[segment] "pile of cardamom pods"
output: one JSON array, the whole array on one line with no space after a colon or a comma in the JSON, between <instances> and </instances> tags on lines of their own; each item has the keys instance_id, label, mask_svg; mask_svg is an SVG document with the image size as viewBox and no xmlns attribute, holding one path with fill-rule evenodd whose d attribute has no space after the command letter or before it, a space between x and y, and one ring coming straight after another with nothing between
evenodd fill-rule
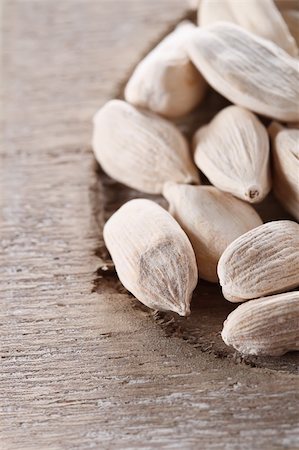
<instances>
[{"instance_id":1,"label":"pile of cardamom pods","mask_svg":"<svg viewBox=\"0 0 299 450\"><path fill-rule=\"evenodd\" d=\"M139 301L153 309L174 311L183 317L189 315L192 293L200 278L221 285L224 298L232 302L246 302L234 310L225 321L222 333L223 341L245 355L281 355L290 350L299 350L299 292L294 290L299 284L299 226L295 219L299 220L299 64L294 23L296 19L299 28L299 11L283 10L284 3L271 0L249 0L245 2L200 0L197 26L190 22L183 22L138 64L125 89L124 100L111 100L96 113L94 119L93 148L97 160L105 172L119 182L145 193L162 194L169 203L169 212L154 201L146 199L132 199L113 214L104 226L104 240L113 260L120 281ZM196 108L204 108L202 103L209 85L232 103L215 115L211 122L199 128L195 134L191 145L171 120L186 115ZM272 189L281 204L294 220L271 221L264 224L252 204L262 201ZM273 120L267 129L257 114ZM201 185L200 170L211 184Z\"/></svg>"}]
</instances>

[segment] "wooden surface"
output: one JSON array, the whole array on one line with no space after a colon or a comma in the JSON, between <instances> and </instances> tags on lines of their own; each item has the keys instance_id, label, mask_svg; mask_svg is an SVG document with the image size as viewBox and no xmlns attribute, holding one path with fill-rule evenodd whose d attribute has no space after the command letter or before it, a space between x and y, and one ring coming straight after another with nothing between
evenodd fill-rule
<instances>
[{"instance_id":1,"label":"wooden surface","mask_svg":"<svg viewBox=\"0 0 299 450\"><path fill-rule=\"evenodd\" d=\"M223 300L217 287L202 283L197 290L193 303L193 314L189 320L177 319L172 315L151 313L136 302L118 283L102 243L101 228L104 220L117 206L135 193L121 187L99 172L90 149L91 119L94 112L109 98L121 95L121 87L139 58L186 14L183 0L7 0L3 2L2 35L2 88L3 107L1 123L4 133L1 149L1 252L0 275L1 279L0 328L1 337L0 424L0 450L167 449L264 449L299 448L298 415L298 378L296 374L296 355L291 354L279 359L242 359L222 343L219 334L223 320L233 306ZM224 100L210 93L204 115L206 121L209 114L209 102L220 107ZM266 211L267 219L274 217L275 205L271 199Z\"/></svg>"}]
</instances>

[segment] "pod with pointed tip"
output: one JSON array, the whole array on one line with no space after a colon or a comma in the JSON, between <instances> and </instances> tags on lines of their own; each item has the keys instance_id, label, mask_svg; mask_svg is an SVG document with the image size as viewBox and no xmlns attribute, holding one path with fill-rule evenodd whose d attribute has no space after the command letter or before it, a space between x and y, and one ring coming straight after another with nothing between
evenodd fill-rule
<instances>
[{"instance_id":1,"label":"pod with pointed tip","mask_svg":"<svg viewBox=\"0 0 299 450\"><path fill-rule=\"evenodd\" d=\"M142 199L136 199L128 202L112 215L104 227L104 240L113 260L119 278L123 285L141 302L151 308L165 311L170 310L175 312L182 316L190 315L190 303L193 291L198 281L198 274L195 256L191 244L183 230L169 213L153 201Z\"/></svg>"},{"instance_id":2,"label":"pod with pointed tip","mask_svg":"<svg viewBox=\"0 0 299 450\"><path fill-rule=\"evenodd\" d=\"M240 302L290 290L299 286L299 226L296 222L285 220L280 220L266 223L249 231L232 242L226 249L219 260L218 267L218 274L224 297L231 302Z\"/></svg>"},{"instance_id":3,"label":"pod with pointed tip","mask_svg":"<svg viewBox=\"0 0 299 450\"><path fill-rule=\"evenodd\" d=\"M260 114L282 121L299 121L299 82L298 61L272 42L257 36L232 23L224 22L218 22L212 25L194 30L190 35L186 47L191 60L213 88L232 102Z\"/></svg>"},{"instance_id":4,"label":"pod with pointed tip","mask_svg":"<svg viewBox=\"0 0 299 450\"><path fill-rule=\"evenodd\" d=\"M251 203L259 202L264 199L271 189L270 167L269 160L269 138L266 129L254 114L238 106L230 106L220 111L209 124L202 127L196 132L193 142L195 163L207 177L211 183L220 189Z\"/></svg>"},{"instance_id":5,"label":"pod with pointed tip","mask_svg":"<svg viewBox=\"0 0 299 450\"><path fill-rule=\"evenodd\" d=\"M186 139L175 125L162 118L151 113L140 110L122 100L111 100L102 107L96 114L94 118L93 149L97 160L108 175L125 185L143 192L156 194L162 192L163 184L167 181L175 181L185 183L199 183L198 171L192 161Z\"/></svg>"},{"instance_id":6,"label":"pod with pointed tip","mask_svg":"<svg viewBox=\"0 0 299 450\"><path fill-rule=\"evenodd\" d=\"M299 350L299 291L271 296L250 301L237 307L227 318L224 324L221 335L224 342L228 345L233 347L244 355L280 356L289 351Z\"/></svg>"},{"instance_id":7,"label":"pod with pointed tip","mask_svg":"<svg viewBox=\"0 0 299 450\"><path fill-rule=\"evenodd\" d=\"M202 278L211 282L218 282L217 269L217 264L220 257L227 246L235 239L253 228L263 224L259 216L251 206L235 198L229 194L222 192L216 188L211 186L197 186L183 185L170 182L165 184L163 191L163 195L169 201L169 211L178 222L186 233L190 240L196 256L199 275Z\"/></svg>"}]
</instances>

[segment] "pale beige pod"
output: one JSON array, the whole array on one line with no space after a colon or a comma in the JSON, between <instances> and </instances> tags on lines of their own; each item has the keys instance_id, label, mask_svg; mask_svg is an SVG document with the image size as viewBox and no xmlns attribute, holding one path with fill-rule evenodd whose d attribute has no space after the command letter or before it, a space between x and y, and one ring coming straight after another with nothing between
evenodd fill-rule
<instances>
[{"instance_id":1,"label":"pale beige pod","mask_svg":"<svg viewBox=\"0 0 299 450\"><path fill-rule=\"evenodd\" d=\"M190 60L184 47L185 42L191 30L195 28L195 25L186 21L181 24L171 33L158 44L137 66L129 80L126 86L124 95L126 100L136 106L146 108L152 111L170 118L182 116L190 112L196 106L200 103L204 96L207 86L206 82Z\"/></svg>"},{"instance_id":2,"label":"pale beige pod","mask_svg":"<svg viewBox=\"0 0 299 450\"><path fill-rule=\"evenodd\" d=\"M295 222L284 220L267 223L251 230L238 238L229 245L224 252L221 257L218 264L218 274L224 297L231 302L242 302L247 300L287 291L296 287L299 285L299 225Z\"/></svg>"},{"instance_id":3,"label":"pale beige pod","mask_svg":"<svg viewBox=\"0 0 299 450\"><path fill-rule=\"evenodd\" d=\"M298 48L295 40L278 8L273 0L254 0L246 1L241 3L234 0L227 0L239 25L263 38L272 41L292 56L298 56Z\"/></svg>"},{"instance_id":4,"label":"pale beige pod","mask_svg":"<svg viewBox=\"0 0 299 450\"><path fill-rule=\"evenodd\" d=\"M222 190L251 203L261 202L271 189L271 182L269 158L269 138L265 127L254 114L238 106L230 106L220 111L209 124L202 127L196 132L193 141L195 163L206 176L212 184Z\"/></svg>"},{"instance_id":5,"label":"pale beige pod","mask_svg":"<svg viewBox=\"0 0 299 450\"><path fill-rule=\"evenodd\" d=\"M197 283L198 277L195 255L189 240L184 232L171 215L155 202L144 199L136 199L130 201L121 207L107 222L104 227L104 240L113 260L119 278L123 285L141 302L151 308L165 311L170 310L183 316L190 315L190 304L192 293Z\"/></svg>"},{"instance_id":6,"label":"pale beige pod","mask_svg":"<svg viewBox=\"0 0 299 450\"><path fill-rule=\"evenodd\" d=\"M102 107L94 116L93 149L97 160L107 174L118 181L130 187L149 193L161 193L163 185L166 181L175 181L185 183L199 183L198 171L193 163L186 140L176 126L162 118L151 113L140 110L122 100L111 100Z\"/></svg>"},{"instance_id":7,"label":"pale beige pod","mask_svg":"<svg viewBox=\"0 0 299 450\"><path fill-rule=\"evenodd\" d=\"M239 25L243 28L261 37L274 42L292 56L298 56L298 50L297 45L282 15L276 6L273 0L249 0L245 1L227 0L202 0L199 9L199 18L198 22L200 26L205 26L220 21L227 21Z\"/></svg>"},{"instance_id":8,"label":"pale beige pod","mask_svg":"<svg viewBox=\"0 0 299 450\"><path fill-rule=\"evenodd\" d=\"M200 278L213 282L218 282L217 269L217 263L222 253L229 244L238 237L253 228L262 224L262 220L251 206L235 198L229 194L224 193L212 186L194 186L178 184L170 182L165 184L163 194L169 203L169 211L181 226L189 238L193 247L197 261L198 270Z\"/></svg>"},{"instance_id":9,"label":"pale beige pod","mask_svg":"<svg viewBox=\"0 0 299 450\"><path fill-rule=\"evenodd\" d=\"M293 129L285 128L273 121L269 128L269 132L272 140L273 182L273 189L275 195L283 207L299 221L299 129Z\"/></svg>"},{"instance_id":10,"label":"pale beige pod","mask_svg":"<svg viewBox=\"0 0 299 450\"><path fill-rule=\"evenodd\" d=\"M226 319L221 335L224 342L228 345L233 347L244 355L280 356L289 351L299 350L299 291L271 296L250 301L237 307Z\"/></svg>"},{"instance_id":11,"label":"pale beige pod","mask_svg":"<svg viewBox=\"0 0 299 450\"><path fill-rule=\"evenodd\" d=\"M284 121L299 121L299 74L298 60L292 57L275 44L251 33L234 24L226 22L219 22L212 25L194 30L190 35L186 48L191 60L213 88L232 102L260 114Z\"/></svg>"}]
</instances>

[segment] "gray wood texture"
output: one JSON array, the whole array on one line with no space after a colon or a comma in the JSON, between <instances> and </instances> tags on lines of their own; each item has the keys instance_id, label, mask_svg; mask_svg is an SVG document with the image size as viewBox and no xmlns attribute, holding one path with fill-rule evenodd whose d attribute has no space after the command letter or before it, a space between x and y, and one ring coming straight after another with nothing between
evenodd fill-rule
<instances>
[{"instance_id":1,"label":"gray wood texture","mask_svg":"<svg viewBox=\"0 0 299 450\"><path fill-rule=\"evenodd\" d=\"M138 193L124 188L104 176L97 168L90 147L92 114L109 98L121 95L123 84L134 66L144 53L187 14L183 0L6 0L2 3L1 90L1 186L0 335L1 339L0 398L0 450L165 449L299 449L298 410L298 383L295 354L269 359L242 359L222 343L219 333L224 319L234 306L224 301L217 287L201 282L193 301L193 313L189 320L179 319L170 314L153 313L143 307L120 286L104 248L101 233L103 221L122 202ZM190 132L192 123L206 120L225 103L222 98L210 92L204 108L180 126ZM284 214L271 199L260 207L266 219Z\"/></svg>"}]
</instances>

